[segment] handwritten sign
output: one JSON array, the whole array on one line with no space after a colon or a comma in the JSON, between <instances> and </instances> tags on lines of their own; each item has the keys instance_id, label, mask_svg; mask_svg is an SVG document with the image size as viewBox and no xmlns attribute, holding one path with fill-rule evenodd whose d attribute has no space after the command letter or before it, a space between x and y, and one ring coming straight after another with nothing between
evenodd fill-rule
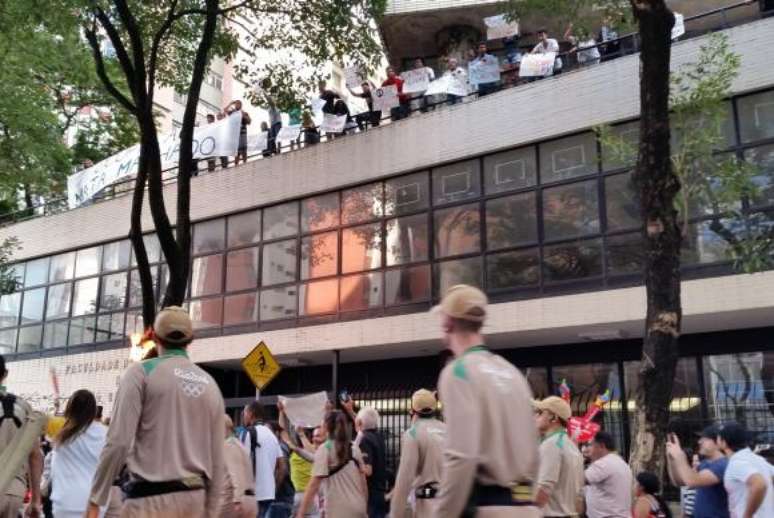
<instances>
[{"instance_id":1,"label":"handwritten sign","mask_svg":"<svg viewBox=\"0 0 774 518\"><path fill-rule=\"evenodd\" d=\"M379 88L373 91L372 98L374 111L388 112L393 108L399 106L399 101L397 87L396 85L390 85L385 87Z\"/></svg>"},{"instance_id":2,"label":"handwritten sign","mask_svg":"<svg viewBox=\"0 0 774 518\"><path fill-rule=\"evenodd\" d=\"M403 91L405 93L418 93L425 92L428 88L430 82L428 72L426 69L422 68L423 69L410 70L402 73L401 76L404 80Z\"/></svg>"},{"instance_id":3,"label":"handwritten sign","mask_svg":"<svg viewBox=\"0 0 774 518\"><path fill-rule=\"evenodd\" d=\"M516 20L511 22L507 21L505 15L503 14L484 18L483 21L487 28L487 40L492 40L511 37L519 34L519 24Z\"/></svg>"},{"instance_id":4,"label":"handwritten sign","mask_svg":"<svg viewBox=\"0 0 774 518\"><path fill-rule=\"evenodd\" d=\"M552 52L541 54L527 54L522 57L519 73L520 77L541 77L553 75L554 66L556 58L556 53Z\"/></svg>"},{"instance_id":5,"label":"handwritten sign","mask_svg":"<svg viewBox=\"0 0 774 518\"><path fill-rule=\"evenodd\" d=\"M322 131L329 133L341 133L345 128L347 120L347 115L342 115L338 116L333 114L324 114L323 121L321 127Z\"/></svg>"},{"instance_id":6,"label":"handwritten sign","mask_svg":"<svg viewBox=\"0 0 774 518\"><path fill-rule=\"evenodd\" d=\"M496 57L489 55L484 56L469 63L468 70L469 82L473 85L486 84L499 81L500 77L500 71L499 62Z\"/></svg>"},{"instance_id":7,"label":"handwritten sign","mask_svg":"<svg viewBox=\"0 0 774 518\"><path fill-rule=\"evenodd\" d=\"M352 88L360 87L364 81L364 78L359 67L355 66L351 66L344 69L346 85L347 87Z\"/></svg>"},{"instance_id":8,"label":"handwritten sign","mask_svg":"<svg viewBox=\"0 0 774 518\"><path fill-rule=\"evenodd\" d=\"M449 94L462 97L468 95L468 87L464 71L460 68L459 72L455 72L445 75L429 84L428 88L425 93L425 95Z\"/></svg>"},{"instance_id":9,"label":"handwritten sign","mask_svg":"<svg viewBox=\"0 0 774 518\"><path fill-rule=\"evenodd\" d=\"M676 40L685 34L686 32L684 15L676 12L674 12L674 24L672 30L671 36L672 40Z\"/></svg>"},{"instance_id":10,"label":"handwritten sign","mask_svg":"<svg viewBox=\"0 0 774 518\"><path fill-rule=\"evenodd\" d=\"M292 125L290 126L283 126L280 130L277 136L277 140L281 142L290 142L295 141L299 138L301 130L301 125Z\"/></svg>"}]
</instances>

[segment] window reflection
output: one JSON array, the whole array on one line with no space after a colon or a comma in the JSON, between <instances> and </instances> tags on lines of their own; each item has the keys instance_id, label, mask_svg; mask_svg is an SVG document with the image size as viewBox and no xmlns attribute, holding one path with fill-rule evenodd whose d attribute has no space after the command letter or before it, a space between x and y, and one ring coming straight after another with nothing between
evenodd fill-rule
<instances>
[{"instance_id":1,"label":"window reflection","mask_svg":"<svg viewBox=\"0 0 774 518\"><path fill-rule=\"evenodd\" d=\"M195 224L193 228L193 255L197 255L210 252L221 251L225 246L224 234L225 228L225 220L221 218Z\"/></svg>"},{"instance_id":2,"label":"window reflection","mask_svg":"<svg viewBox=\"0 0 774 518\"><path fill-rule=\"evenodd\" d=\"M262 274L262 285L266 286L294 281L296 279L297 259L297 244L296 240L291 240L263 245Z\"/></svg>"},{"instance_id":3,"label":"window reflection","mask_svg":"<svg viewBox=\"0 0 774 518\"><path fill-rule=\"evenodd\" d=\"M137 307L142 306L142 291L139 273L139 270L131 270L129 278L129 307ZM158 283L158 267L152 266L151 271L153 291L154 295L157 293Z\"/></svg>"},{"instance_id":4,"label":"window reflection","mask_svg":"<svg viewBox=\"0 0 774 518\"><path fill-rule=\"evenodd\" d=\"M131 245L129 240L124 240L107 244L103 246L102 267L103 271L111 271L125 269L129 266Z\"/></svg>"},{"instance_id":5,"label":"window reflection","mask_svg":"<svg viewBox=\"0 0 774 518\"><path fill-rule=\"evenodd\" d=\"M715 142L715 149L725 149L735 144L735 133L730 100L722 105L720 118L716 121L700 111L687 114L683 120L673 112L670 117L671 131L671 147L673 155L679 153L684 143L683 135L693 133L701 129L702 139L712 138Z\"/></svg>"},{"instance_id":6,"label":"window reflection","mask_svg":"<svg viewBox=\"0 0 774 518\"><path fill-rule=\"evenodd\" d=\"M260 240L261 224L261 213L258 209L241 214L229 217L227 226L228 230L228 247L236 247L256 243Z\"/></svg>"},{"instance_id":7,"label":"window reflection","mask_svg":"<svg viewBox=\"0 0 774 518\"><path fill-rule=\"evenodd\" d=\"M487 278L488 288L495 289L535 285L540 281L540 263L537 249L531 249L487 255Z\"/></svg>"},{"instance_id":8,"label":"window reflection","mask_svg":"<svg viewBox=\"0 0 774 518\"><path fill-rule=\"evenodd\" d=\"M386 228L386 243L387 265L390 266L428 260L428 218L426 214L413 215L387 221Z\"/></svg>"},{"instance_id":9,"label":"window reflection","mask_svg":"<svg viewBox=\"0 0 774 518\"><path fill-rule=\"evenodd\" d=\"M535 193L532 192L486 201L487 249L494 250L529 243L537 242L537 221Z\"/></svg>"},{"instance_id":10,"label":"window reflection","mask_svg":"<svg viewBox=\"0 0 774 518\"><path fill-rule=\"evenodd\" d=\"M458 284L467 284L479 287L482 287L481 276L482 278L481 257L474 257L466 259L447 261L437 264L435 268L435 288L437 291L437 295L441 296L451 287Z\"/></svg>"},{"instance_id":11,"label":"window reflection","mask_svg":"<svg viewBox=\"0 0 774 518\"><path fill-rule=\"evenodd\" d=\"M160 243L156 234L147 234L143 236L143 240L148 258L150 263L158 263L161 259L161 248ZM137 262L134 252L132 252L132 258L131 262L132 266L136 266Z\"/></svg>"},{"instance_id":12,"label":"window reflection","mask_svg":"<svg viewBox=\"0 0 774 518\"><path fill-rule=\"evenodd\" d=\"M49 275L49 282L57 282L73 278L75 261L75 252L69 252L71 253L62 254L52 257Z\"/></svg>"},{"instance_id":13,"label":"window reflection","mask_svg":"<svg viewBox=\"0 0 774 518\"><path fill-rule=\"evenodd\" d=\"M101 258L101 247L93 247L87 249L79 250L76 255L75 277L81 277L99 274Z\"/></svg>"},{"instance_id":14,"label":"window reflection","mask_svg":"<svg viewBox=\"0 0 774 518\"><path fill-rule=\"evenodd\" d=\"M224 310L223 314L224 318L223 326L256 322L258 318L258 293L246 293L248 294L232 295L224 298Z\"/></svg>"},{"instance_id":15,"label":"window reflection","mask_svg":"<svg viewBox=\"0 0 774 518\"><path fill-rule=\"evenodd\" d=\"M594 134L590 132L581 135L569 137L545 143L540 144L541 181L545 183L563 180L597 173L597 163L596 140Z\"/></svg>"},{"instance_id":16,"label":"window reflection","mask_svg":"<svg viewBox=\"0 0 774 518\"><path fill-rule=\"evenodd\" d=\"M481 194L480 177L480 165L477 159L433 169L432 175L433 181L434 204L438 205L465 200L472 198L477 197Z\"/></svg>"},{"instance_id":17,"label":"window reflection","mask_svg":"<svg viewBox=\"0 0 774 518\"><path fill-rule=\"evenodd\" d=\"M531 146L530 147L498 153L484 158L484 170L485 192L489 194L511 191L533 186L537 183L537 178L535 148Z\"/></svg>"},{"instance_id":18,"label":"window reflection","mask_svg":"<svg viewBox=\"0 0 774 518\"><path fill-rule=\"evenodd\" d=\"M328 229L339 224L339 194L336 192L302 200L301 227L303 232L310 232Z\"/></svg>"},{"instance_id":19,"label":"window reflection","mask_svg":"<svg viewBox=\"0 0 774 518\"><path fill-rule=\"evenodd\" d=\"M299 207L298 202L291 202L267 208L263 212L263 239L267 240L294 235L298 233L298 227Z\"/></svg>"},{"instance_id":20,"label":"window reflection","mask_svg":"<svg viewBox=\"0 0 774 518\"><path fill-rule=\"evenodd\" d=\"M22 353L36 351L40 349L43 331L43 326L39 325L31 326L20 328L18 338L18 343L17 352Z\"/></svg>"},{"instance_id":21,"label":"window reflection","mask_svg":"<svg viewBox=\"0 0 774 518\"><path fill-rule=\"evenodd\" d=\"M606 243L607 255L607 267L610 274L640 274L644 271L645 261L645 253L643 239L640 233L634 233L608 237Z\"/></svg>"},{"instance_id":22,"label":"window reflection","mask_svg":"<svg viewBox=\"0 0 774 518\"><path fill-rule=\"evenodd\" d=\"M430 265L421 265L418 266L388 270L385 274L385 297L387 306L426 301L430 298Z\"/></svg>"},{"instance_id":23,"label":"window reflection","mask_svg":"<svg viewBox=\"0 0 774 518\"><path fill-rule=\"evenodd\" d=\"M547 369L544 367L528 367L521 369L529 384L535 399L543 399L549 396L548 387L548 380Z\"/></svg>"},{"instance_id":24,"label":"window reflection","mask_svg":"<svg viewBox=\"0 0 774 518\"><path fill-rule=\"evenodd\" d=\"M23 293L22 308L22 324L27 323L41 321L43 318L43 312L46 289L44 288L37 288L39 289L27 290Z\"/></svg>"},{"instance_id":25,"label":"window reflection","mask_svg":"<svg viewBox=\"0 0 774 518\"><path fill-rule=\"evenodd\" d=\"M46 310L46 320L69 317L72 285L69 283L49 286Z\"/></svg>"},{"instance_id":26,"label":"window reflection","mask_svg":"<svg viewBox=\"0 0 774 518\"><path fill-rule=\"evenodd\" d=\"M100 311L107 311L119 309L125 307L127 286L127 274L123 272L121 273L109 275L102 278L102 283L100 301Z\"/></svg>"},{"instance_id":27,"label":"window reflection","mask_svg":"<svg viewBox=\"0 0 774 518\"><path fill-rule=\"evenodd\" d=\"M601 246L599 240L590 240L545 247L544 252L543 274L545 281L557 281L586 278L601 275L602 271Z\"/></svg>"},{"instance_id":28,"label":"window reflection","mask_svg":"<svg viewBox=\"0 0 774 518\"><path fill-rule=\"evenodd\" d=\"M342 223L347 224L365 222L382 216L384 212L383 208L384 204L383 200L384 194L383 184L381 182L343 191L342 196Z\"/></svg>"},{"instance_id":29,"label":"window reflection","mask_svg":"<svg viewBox=\"0 0 774 518\"><path fill-rule=\"evenodd\" d=\"M19 321L21 302L21 294L20 292L0 296L0 327L5 327L16 326Z\"/></svg>"},{"instance_id":30,"label":"window reflection","mask_svg":"<svg viewBox=\"0 0 774 518\"><path fill-rule=\"evenodd\" d=\"M349 276L341 278L340 287L340 307L341 311L365 310L370 308L381 307L382 303L382 274L378 272Z\"/></svg>"},{"instance_id":31,"label":"window reflection","mask_svg":"<svg viewBox=\"0 0 774 518\"><path fill-rule=\"evenodd\" d=\"M260 296L260 317L262 321L296 317L297 312L296 307L296 298L298 291L295 285L281 288L262 290Z\"/></svg>"},{"instance_id":32,"label":"window reflection","mask_svg":"<svg viewBox=\"0 0 774 518\"><path fill-rule=\"evenodd\" d=\"M67 346L68 332L68 320L63 321L47 323L44 328L43 344L43 348L49 349L50 348L55 348Z\"/></svg>"},{"instance_id":33,"label":"window reflection","mask_svg":"<svg viewBox=\"0 0 774 518\"><path fill-rule=\"evenodd\" d=\"M124 336L124 322L125 318L124 313L113 313L111 314L105 314L97 316L97 324L96 341L101 342L123 340Z\"/></svg>"},{"instance_id":34,"label":"window reflection","mask_svg":"<svg viewBox=\"0 0 774 518\"><path fill-rule=\"evenodd\" d=\"M755 168L755 175L751 178L757 188L757 192L750 203L755 206L765 206L774 205L774 145L769 145L750 149L745 152L745 160L751 163Z\"/></svg>"},{"instance_id":35,"label":"window reflection","mask_svg":"<svg viewBox=\"0 0 774 518\"><path fill-rule=\"evenodd\" d=\"M95 336L95 317L91 317L77 318L71 319L70 324L68 342L69 345L75 345L93 343Z\"/></svg>"},{"instance_id":36,"label":"window reflection","mask_svg":"<svg viewBox=\"0 0 774 518\"><path fill-rule=\"evenodd\" d=\"M590 181L543 190L543 205L544 235L546 240L560 240L599 232L599 214L597 186L597 181Z\"/></svg>"},{"instance_id":37,"label":"window reflection","mask_svg":"<svg viewBox=\"0 0 774 518\"><path fill-rule=\"evenodd\" d=\"M223 302L221 297L189 301L189 312L194 329L199 329L211 327L216 327L221 325L223 310Z\"/></svg>"},{"instance_id":38,"label":"window reflection","mask_svg":"<svg viewBox=\"0 0 774 518\"><path fill-rule=\"evenodd\" d=\"M337 232L330 232L328 233L315 235L302 239L301 252L301 279L307 279L333 275L337 274L338 242L338 236Z\"/></svg>"},{"instance_id":39,"label":"window reflection","mask_svg":"<svg viewBox=\"0 0 774 518\"><path fill-rule=\"evenodd\" d=\"M683 237L681 255L681 260L684 265L717 263L730 260L730 244L724 239L722 230L712 230L718 226L735 233L740 230L730 220L721 220L717 222L709 221L688 225Z\"/></svg>"},{"instance_id":40,"label":"window reflection","mask_svg":"<svg viewBox=\"0 0 774 518\"><path fill-rule=\"evenodd\" d=\"M610 134L610 139L601 139L601 148L603 171L610 171L625 167L633 166L636 164L639 141L639 120L626 123L607 128Z\"/></svg>"},{"instance_id":41,"label":"window reflection","mask_svg":"<svg viewBox=\"0 0 774 518\"><path fill-rule=\"evenodd\" d=\"M348 273L374 269L382 266L382 262L381 245L382 241L381 234L381 224L377 223L344 229L342 232L342 273Z\"/></svg>"},{"instance_id":42,"label":"window reflection","mask_svg":"<svg viewBox=\"0 0 774 518\"><path fill-rule=\"evenodd\" d=\"M413 174L391 179L386 182L386 215L402 215L428 208L429 204L429 183L427 171Z\"/></svg>"},{"instance_id":43,"label":"window reflection","mask_svg":"<svg viewBox=\"0 0 774 518\"><path fill-rule=\"evenodd\" d=\"M440 210L434 212L435 239L435 253L438 258L474 252L478 251L480 247L480 214L478 204L467 205Z\"/></svg>"},{"instance_id":44,"label":"window reflection","mask_svg":"<svg viewBox=\"0 0 774 518\"><path fill-rule=\"evenodd\" d=\"M192 263L191 292L192 297L202 296L220 293L222 291L223 269L223 257L219 254L195 258Z\"/></svg>"},{"instance_id":45,"label":"window reflection","mask_svg":"<svg viewBox=\"0 0 774 518\"><path fill-rule=\"evenodd\" d=\"M227 268L226 291L239 291L239 290L256 288L258 281L258 247L243 249L227 253Z\"/></svg>"},{"instance_id":46,"label":"window reflection","mask_svg":"<svg viewBox=\"0 0 774 518\"><path fill-rule=\"evenodd\" d=\"M321 314L332 313L336 311L338 298L338 279L329 279L331 280L317 281L301 285L299 297L299 316L307 316Z\"/></svg>"},{"instance_id":47,"label":"window reflection","mask_svg":"<svg viewBox=\"0 0 774 518\"><path fill-rule=\"evenodd\" d=\"M16 349L16 345L17 329L8 329L0 331L0 354L6 355L14 353Z\"/></svg>"},{"instance_id":48,"label":"window reflection","mask_svg":"<svg viewBox=\"0 0 774 518\"><path fill-rule=\"evenodd\" d=\"M605 178L605 191L607 218L607 227L608 231L613 231L640 227L641 218L640 215L640 207L637 190L633 183L632 172L619 175L611 176Z\"/></svg>"},{"instance_id":49,"label":"window reflection","mask_svg":"<svg viewBox=\"0 0 774 518\"><path fill-rule=\"evenodd\" d=\"M753 142L759 140L774 137L774 90L761 93L742 97L737 100L741 139L743 143Z\"/></svg>"},{"instance_id":50,"label":"window reflection","mask_svg":"<svg viewBox=\"0 0 774 518\"><path fill-rule=\"evenodd\" d=\"M29 261L26 265L26 271L24 283L25 287L35 286L46 283L48 276L48 272L50 260L49 256L44 258Z\"/></svg>"}]
</instances>

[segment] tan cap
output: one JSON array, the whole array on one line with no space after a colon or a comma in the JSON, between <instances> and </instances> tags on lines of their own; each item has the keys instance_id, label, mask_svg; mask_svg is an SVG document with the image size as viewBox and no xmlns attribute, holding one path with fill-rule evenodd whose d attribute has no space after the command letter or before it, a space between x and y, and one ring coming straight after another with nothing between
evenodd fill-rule
<instances>
[{"instance_id":1,"label":"tan cap","mask_svg":"<svg viewBox=\"0 0 774 518\"><path fill-rule=\"evenodd\" d=\"M170 306L165 308L157 314L153 327L155 335L160 339L171 344L181 344L189 342L193 339L193 332L191 320L186 310L178 306Z\"/></svg>"},{"instance_id":2,"label":"tan cap","mask_svg":"<svg viewBox=\"0 0 774 518\"><path fill-rule=\"evenodd\" d=\"M479 289L475 287L461 284L453 286L447 290L440 304L433 308L433 312L441 312L451 317L476 322L484 322L486 315L486 309L488 301L486 295Z\"/></svg>"},{"instance_id":3,"label":"tan cap","mask_svg":"<svg viewBox=\"0 0 774 518\"><path fill-rule=\"evenodd\" d=\"M535 401L534 405L536 409L550 411L558 417L566 421L569 420L572 415L571 407L565 400L557 396L550 396L540 401Z\"/></svg>"},{"instance_id":4,"label":"tan cap","mask_svg":"<svg viewBox=\"0 0 774 518\"><path fill-rule=\"evenodd\" d=\"M435 395L430 391L426 389L419 389L412 395L411 406L415 412L422 413L436 410L437 402Z\"/></svg>"}]
</instances>

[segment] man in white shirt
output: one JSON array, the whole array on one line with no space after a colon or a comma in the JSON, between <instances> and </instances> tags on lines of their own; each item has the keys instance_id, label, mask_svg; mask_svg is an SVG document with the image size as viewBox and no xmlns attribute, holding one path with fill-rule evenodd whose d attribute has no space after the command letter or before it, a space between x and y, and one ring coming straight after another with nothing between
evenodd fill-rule
<instances>
[{"instance_id":1,"label":"man in white shirt","mask_svg":"<svg viewBox=\"0 0 774 518\"><path fill-rule=\"evenodd\" d=\"M632 506L632 494L633 480L632 473L628 465L618 454L614 453L614 444L612 436L606 432L598 432L590 444L590 455L592 462L585 472L585 480L587 485L586 496L586 513L589 518L630 518Z\"/></svg>"},{"instance_id":2,"label":"man in white shirt","mask_svg":"<svg viewBox=\"0 0 774 518\"><path fill-rule=\"evenodd\" d=\"M463 93L467 88L467 73L465 69L459 66L456 58L449 57L447 63L447 69L442 76L448 78L449 84L447 92L447 104L455 104L462 101L465 94ZM452 93L452 91L456 91L456 93Z\"/></svg>"},{"instance_id":3,"label":"man in white shirt","mask_svg":"<svg viewBox=\"0 0 774 518\"><path fill-rule=\"evenodd\" d=\"M488 53L486 41L479 43L476 57L469 63L469 73L471 85L474 81L473 76L473 69L478 68L480 69L493 67L497 68L498 79L495 81L482 82L476 83L479 98L495 92L500 89L499 70L499 59L494 55Z\"/></svg>"},{"instance_id":4,"label":"man in white shirt","mask_svg":"<svg viewBox=\"0 0 774 518\"><path fill-rule=\"evenodd\" d=\"M417 58L414 63L414 70L421 71L427 78L428 83L429 83L435 80L435 71L430 67L425 65L423 58ZM425 112L427 111L429 102L428 97L430 96L425 96L423 92L418 92L415 96L414 100L419 107L420 111Z\"/></svg>"},{"instance_id":5,"label":"man in white shirt","mask_svg":"<svg viewBox=\"0 0 774 518\"><path fill-rule=\"evenodd\" d=\"M256 482L255 495L258 505L258 518L263 518L266 514L275 498L276 480L283 480L285 476L283 472L286 468L283 461L284 456L275 435L263 422L264 411L262 406L257 400L245 407L243 411L243 421L245 428L240 437L242 443L250 454L251 461L254 469Z\"/></svg>"},{"instance_id":6,"label":"man in white shirt","mask_svg":"<svg viewBox=\"0 0 774 518\"><path fill-rule=\"evenodd\" d=\"M774 488L771 481L774 476L774 468L762 457L752 452L748 446L748 432L742 425L732 422L723 426L719 433L718 444L725 451L729 458L723 481L728 497L731 518L762 518L774 516Z\"/></svg>"},{"instance_id":7,"label":"man in white shirt","mask_svg":"<svg viewBox=\"0 0 774 518\"><path fill-rule=\"evenodd\" d=\"M539 41L537 45L533 49L531 53L536 54L556 53L557 55L554 65L554 73L557 74L562 71L563 64L562 60L558 55L560 51L559 45L556 39L549 38L546 29L539 29L537 33Z\"/></svg>"}]
</instances>

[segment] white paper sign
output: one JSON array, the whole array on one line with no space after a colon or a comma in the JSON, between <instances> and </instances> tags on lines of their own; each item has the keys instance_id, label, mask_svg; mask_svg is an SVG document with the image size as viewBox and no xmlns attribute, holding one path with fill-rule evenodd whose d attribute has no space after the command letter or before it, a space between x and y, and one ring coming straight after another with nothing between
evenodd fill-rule
<instances>
[{"instance_id":1,"label":"white paper sign","mask_svg":"<svg viewBox=\"0 0 774 518\"><path fill-rule=\"evenodd\" d=\"M391 109L400 105L398 96L397 85L390 85L388 86L373 90L372 96L373 104L373 110L376 111L389 112Z\"/></svg>"},{"instance_id":2,"label":"white paper sign","mask_svg":"<svg viewBox=\"0 0 774 518\"><path fill-rule=\"evenodd\" d=\"M523 56L520 65L519 73L520 77L540 77L549 76L553 74L556 57L556 53L552 52L540 54L527 54Z\"/></svg>"},{"instance_id":3,"label":"white paper sign","mask_svg":"<svg viewBox=\"0 0 774 518\"><path fill-rule=\"evenodd\" d=\"M346 84L347 87L352 88L356 88L361 86L364 81L364 79L360 71L359 67L351 66L344 69Z\"/></svg>"},{"instance_id":4,"label":"white paper sign","mask_svg":"<svg viewBox=\"0 0 774 518\"><path fill-rule=\"evenodd\" d=\"M106 159L87 169L83 170L68 177L68 204L70 208L75 208L91 198L106 187L119 181L136 175L139 161L140 146L137 144ZM193 142L193 158L198 159L235 155L239 144L239 136L241 124L241 112L236 112L222 120L195 128ZM159 141L162 169L173 167L178 162L180 145L178 135L159 136Z\"/></svg>"},{"instance_id":5,"label":"white paper sign","mask_svg":"<svg viewBox=\"0 0 774 518\"><path fill-rule=\"evenodd\" d=\"M401 76L404 80L403 89L403 93L418 93L425 92L428 88L430 80L429 82L428 71L424 69L410 70L402 73Z\"/></svg>"},{"instance_id":6,"label":"white paper sign","mask_svg":"<svg viewBox=\"0 0 774 518\"><path fill-rule=\"evenodd\" d=\"M485 18L483 20L487 28L487 40L492 40L514 36L519 34L519 23L516 21L508 22L504 14Z\"/></svg>"},{"instance_id":7,"label":"white paper sign","mask_svg":"<svg viewBox=\"0 0 774 518\"><path fill-rule=\"evenodd\" d=\"M283 396L277 397L284 407L284 411L293 427L301 426L305 428L311 428L319 426L322 422L325 414L328 397L325 391L316 393L300 397L290 398Z\"/></svg>"},{"instance_id":8,"label":"white paper sign","mask_svg":"<svg viewBox=\"0 0 774 518\"><path fill-rule=\"evenodd\" d=\"M263 132L258 134L247 134L247 149L248 155L252 153L258 153L263 151L267 149L268 143L268 131Z\"/></svg>"},{"instance_id":9,"label":"white paper sign","mask_svg":"<svg viewBox=\"0 0 774 518\"><path fill-rule=\"evenodd\" d=\"M295 141L299 138L301 130L301 125L292 125L290 126L283 126L280 130L277 136L277 140L281 142L290 142Z\"/></svg>"},{"instance_id":10,"label":"white paper sign","mask_svg":"<svg viewBox=\"0 0 774 518\"><path fill-rule=\"evenodd\" d=\"M345 128L347 119L346 115L337 116L333 114L328 114L326 113L323 118L323 121L321 127L322 131L329 133L341 133Z\"/></svg>"},{"instance_id":11,"label":"white paper sign","mask_svg":"<svg viewBox=\"0 0 774 518\"><path fill-rule=\"evenodd\" d=\"M483 58L477 59L469 63L468 68L469 84L476 85L497 82L500 78L500 68L498 59L496 57L489 55L485 55Z\"/></svg>"},{"instance_id":12,"label":"white paper sign","mask_svg":"<svg viewBox=\"0 0 774 518\"><path fill-rule=\"evenodd\" d=\"M684 35L686 31L685 26L684 15L676 12L674 12L674 18L675 18L671 36L672 40L675 40Z\"/></svg>"},{"instance_id":13,"label":"white paper sign","mask_svg":"<svg viewBox=\"0 0 774 518\"><path fill-rule=\"evenodd\" d=\"M318 97L311 100L311 106L313 114L317 114L321 112L326 102L325 100Z\"/></svg>"},{"instance_id":14,"label":"white paper sign","mask_svg":"<svg viewBox=\"0 0 774 518\"><path fill-rule=\"evenodd\" d=\"M462 97L468 95L468 86L465 79L464 73L457 74L445 75L438 79L430 83L425 95L429 95L450 94Z\"/></svg>"}]
</instances>

